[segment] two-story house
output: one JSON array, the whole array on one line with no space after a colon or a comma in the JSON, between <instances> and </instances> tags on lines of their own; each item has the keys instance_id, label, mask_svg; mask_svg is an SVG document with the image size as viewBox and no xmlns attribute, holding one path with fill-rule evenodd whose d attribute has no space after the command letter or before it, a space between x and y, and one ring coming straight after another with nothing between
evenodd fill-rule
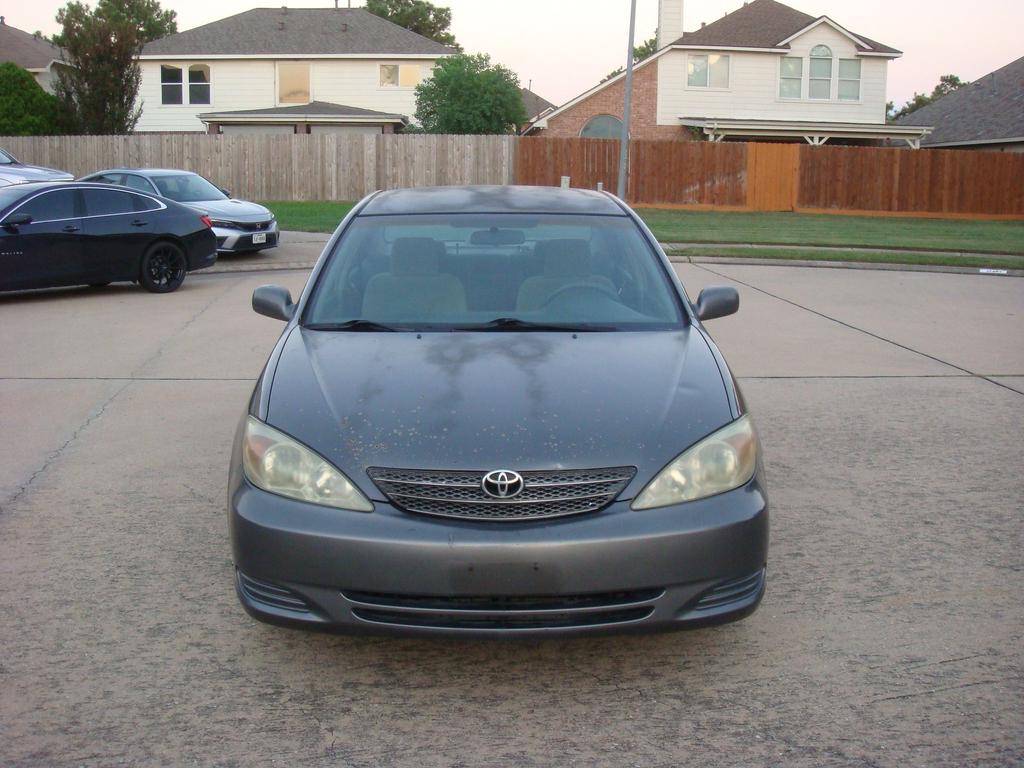
<instances>
[{"instance_id":1,"label":"two-story house","mask_svg":"<svg viewBox=\"0 0 1024 768\"><path fill-rule=\"evenodd\" d=\"M415 111L415 86L431 75L436 60L455 51L361 9L281 7L255 9L148 43L139 57L142 77L139 96L143 112L135 130L142 132L277 133L391 133L408 123Z\"/></svg>"},{"instance_id":2,"label":"two-story house","mask_svg":"<svg viewBox=\"0 0 1024 768\"><path fill-rule=\"evenodd\" d=\"M44 39L9 25L4 16L0 16L0 63L11 62L31 73L38 84L46 91L52 93L57 70L63 65L61 50Z\"/></svg>"},{"instance_id":3,"label":"two-story house","mask_svg":"<svg viewBox=\"0 0 1024 768\"><path fill-rule=\"evenodd\" d=\"M641 139L776 140L859 143L898 139L916 147L929 128L885 125L887 63L902 55L900 51L845 28L827 16L815 17L773 0L753 0L732 13L693 32L683 32L683 0L659 0L658 51L635 67L630 136ZM531 132L549 136L620 137L622 128L624 73L602 83L534 122Z\"/></svg>"}]
</instances>

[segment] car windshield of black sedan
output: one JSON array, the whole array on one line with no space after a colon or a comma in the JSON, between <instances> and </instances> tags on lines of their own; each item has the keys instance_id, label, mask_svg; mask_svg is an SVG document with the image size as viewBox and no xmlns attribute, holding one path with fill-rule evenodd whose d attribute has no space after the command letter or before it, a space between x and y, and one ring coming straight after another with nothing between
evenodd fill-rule
<instances>
[{"instance_id":1,"label":"car windshield of black sedan","mask_svg":"<svg viewBox=\"0 0 1024 768\"><path fill-rule=\"evenodd\" d=\"M676 328L685 322L677 292L656 254L633 221L626 217L589 215L451 214L447 215L367 216L357 218L337 245L319 277L302 321L304 326L322 330L387 330L440 329L495 330L547 330L561 327L594 331Z\"/></svg>"},{"instance_id":2,"label":"car windshield of black sedan","mask_svg":"<svg viewBox=\"0 0 1024 768\"><path fill-rule=\"evenodd\" d=\"M227 199L223 192L201 176L190 174L169 176L154 176L150 179L154 182L161 195L175 201L185 203Z\"/></svg>"}]
</instances>

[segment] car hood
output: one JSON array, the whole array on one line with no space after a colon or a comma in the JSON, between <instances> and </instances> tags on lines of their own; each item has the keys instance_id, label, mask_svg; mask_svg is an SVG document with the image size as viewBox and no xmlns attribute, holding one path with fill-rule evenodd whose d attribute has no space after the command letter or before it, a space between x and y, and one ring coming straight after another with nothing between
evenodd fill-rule
<instances>
[{"instance_id":1,"label":"car hood","mask_svg":"<svg viewBox=\"0 0 1024 768\"><path fill-rule=\"evenodd\" d=\"M627 492L635 493L681 451L733 419L722 376L706 341L694 328L668 332L618 333L422 333L330 333L296 328L285 342L272 381L267 423L297 438L336 465L375 499L382 498L365 474L368 467L488 470L503 468L518 470L636 466L639 472Z\"/></svg>"},{"instance_id":2,"label":"car hood","mask_svg":"<svg viewBox=\"0 0 1024 768\"><path fill-rule=\"evenodd\" d=\"M193 202L185 204L213 218L219 218L231 221L250 222L266 221L271 215L268 209L258 204L246 201L233 199Z\"/></svg>"},{"instance_id":3,"label":"car hood","mask_svg":"<svg viewBox=\"0 0 1024 768\"><path fill-rule=\"evenodd\" d=\"M0 179L7 179L13 181L49 181L70 180L74 178L70 173L45 167L21 164L0 165Z\"/></svg>"}]
</instances>

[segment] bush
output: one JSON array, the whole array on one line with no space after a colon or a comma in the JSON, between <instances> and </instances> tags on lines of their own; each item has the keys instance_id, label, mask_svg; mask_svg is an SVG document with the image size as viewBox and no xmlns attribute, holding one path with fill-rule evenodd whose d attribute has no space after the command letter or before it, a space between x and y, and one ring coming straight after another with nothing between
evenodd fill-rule
<instances>
[{"instance_id":1,"label":"bush","mask_svg":"<svg viewBox=\"0 0 1024 768\"><path fill-rule=\"evenodd\" d=\"M64 133L63 111L59 101L56 97L44 91L29 72L8 61L0 65L0 135L50 135Z\"/></svg>"}]
</instances>

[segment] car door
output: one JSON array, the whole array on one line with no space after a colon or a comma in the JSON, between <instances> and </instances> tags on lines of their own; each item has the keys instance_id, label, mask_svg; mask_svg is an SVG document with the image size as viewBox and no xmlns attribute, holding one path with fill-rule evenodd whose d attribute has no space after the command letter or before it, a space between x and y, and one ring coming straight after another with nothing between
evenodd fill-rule
<instances>
[{"instance_id":1,"label":"car door","mask_svg":"<svg viewBox=\"0 0 1024 768\"><path fill-rule=\"evenodd\" d=\"M90 282L102 282L137 279L140 260L144 251L153 238L155 210L144 211L141 196L127 190L99 188L83 189L84 208L85 256Z\"/></svg>"},{"instance_id":2,"label":"car door","mask_svg":"<svg viewBox=\"0 0 1024 768\"><path fill-rule=\"evenodd\" d=\"M73 188L63 188L44 191L11 210L8 215L26 215L32 218L29 222L8 228L4 237L2 267L4 289L20 289L79 284L81 279L84 248L79 191Z\"/></svg>"}]
</instances>

